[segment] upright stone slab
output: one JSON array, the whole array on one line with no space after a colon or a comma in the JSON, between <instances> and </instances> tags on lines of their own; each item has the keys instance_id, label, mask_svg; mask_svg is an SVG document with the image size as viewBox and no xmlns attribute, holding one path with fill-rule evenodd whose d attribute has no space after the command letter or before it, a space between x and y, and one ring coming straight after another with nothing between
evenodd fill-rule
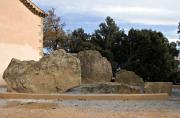
<instances>
[{"instance_id":1,"label":"upright stone slab","mask_svg":"<svg viewBox=\"0 0 180 118\"><path fill-rule=\"evenodd\" d=\"M83 85L80 87L81 93L88 94L106 94L104 93L109 94L141 94L143 92L142 89L143 88L137 87L126 85L121 84L117 83L113 83L107 82L107 83L91 84L87 84Z\"/></svg>"},{"instance_id":2,"label":"upright stone slab","mask_svg":"<svg viewBox=\"0 0 180 118\"><path fill-rule=\"evenodd\" d=\"M63 50L60 50L56 51L50 55L44 57L39 61L38 62L32 61L20 61L16 59L12 59L12 60L8 67L5 71L3 77L4 79L7 83L10 90L18 92L22 92L27 93L27 92L34 93L60 93L65 92L69 89L79 86L81 83L81 68L79 59L69 54L68 54Z\"/></svg>"},{"instance_id":3,"label":"upright stone slab","mask_svg":"<svg viewBox=\"0 0 180 118\"><path fill-rule=\"evenodd\" d=\"M77 57L80 59L82 72L82 83L85 84L101 83L106 82L110 82L110 81L112 77L112 68L110 62L97 51L89 50L85 51L82 51L77 54Z\"/></svg>"}]
</instances>

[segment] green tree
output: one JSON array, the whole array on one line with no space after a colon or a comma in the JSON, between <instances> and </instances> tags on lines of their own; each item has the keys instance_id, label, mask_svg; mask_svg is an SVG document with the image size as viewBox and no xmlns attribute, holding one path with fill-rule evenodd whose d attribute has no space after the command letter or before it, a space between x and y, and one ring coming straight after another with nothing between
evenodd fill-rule
<instances>
[{"instance_id":1,"label":"green tree","mask_svg":"<svg viewBox=\"0 0 180 118\"><path fill-rule=\"evenodd\" d=\"M85 32L83 28L77 28L79 29L75 29L69 36L69 52L73 53L77 53L84 50L96 50L96 46L91 43L90 41L91 35L86 33Z\"/></svg>"},{"instance_id":2,"label":"green tree","mask_svg":"<svg viewBox=\"0 0 180 118\"><path fill-rule=\"evenodd\" d=\"M125 35L124 31L120 29L112 18L108 16L105 20L105 22L104 22L99 25L99 29L95 30L95 32L92 36L92 38L91 42L97 46L98 48L99 46L99 50L103 56L107 57L107 58L111 63L113 68L113 72L115 72L118 64L115 60L115 57L114 57L116 53L114 49L114 46L116 46L120 44L123 39L123 38Z\"/></svg>"},{"instance_id":3,"label":"green tree","mask_svg":"<svg viewBox=\"0 0 180 118\"><path fill-rule=\"evenodd\" d=\"M72 33L73 38L83 41L87 41L89 38L89 34L85 33L84 29L82 28L77 28L79 29L75 29Z\"/></svg>"},{"instance_id":4,"label":"green tree","mask_svg":"<svg viewBox=\"0 0 180 118\"><path fill-rule=\"evenodd\" d=\"M146 81L170 81L170 77L176 72L177 66L178 65L174 58L177 54L175 50L177 50L176 49L173 43L169 44L168 40L164 37L162 33L150 30L137 30L131 29L128 34L129 48L129 56L125 66L126 69L136 72L139 75Z\"/></svg>"},{"instance_id":5,"label":"green tree","mask_svg":"<svg viewBox=\"0 0 180 118\"><path fill-rule=\"evenodd\" d=\"M105 23L101 23L99 26L99 29L95 30L95 32L92 37L93 43L94 43L100 47L101 47L102 50L110 50L112 46L113 41L114 41L117 36L117 35L119 32L119 28L116 24L114 20L110 17L107 17L105 21Z\"/></svg>"},{"instance_id":6,"label":"green tree","mask_svg":"<svg viewBox=\"0 0 180 118\"><path fill-rule=\"evenodd\" d=\"M169 49L170 53L171 54L175 57L176 55L177 57L179 53L179 49L178 51L176 47L177 47L177 44L175 42L171 42L169 45Z\"/></svg>"},{"instance_id":7,"label":"green tree","mask_svg":"<svg viewBox=\"0 0 180 118\"><path fill-rule=\"evenodd\" d=\"M58 48L62 48L64 47L64 43L66 39L66 36L64 31L63 28L66 25L63 23L61 23L61 18L56 15L55 13L55 9L51 9L48 11L48 15L44 20L44 25L43 29L44 35L44 48L45 48L52 51L55 50L60 49Z\"/></svg>"}]
</instances>

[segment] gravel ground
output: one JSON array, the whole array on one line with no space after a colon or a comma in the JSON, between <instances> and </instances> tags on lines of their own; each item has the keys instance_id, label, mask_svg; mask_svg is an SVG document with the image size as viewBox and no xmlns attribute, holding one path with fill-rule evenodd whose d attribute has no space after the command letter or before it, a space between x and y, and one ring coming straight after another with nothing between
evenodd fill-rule
<instances>
[{"instance_id":1,"label":"gravel ground","mask_svg":"<svg viewBox=\"0 0 180 118\"><path fill-rule=\"evenodd\" d=\"M133 111L117 111L109 110L91 109L83 109L72 107L71 108L65 107L60 107L62 108L54 109L56 108L50 109L37 109L17 108L5 109L1 110L0 108L0 118L179 118L180 114L179 111L175 111L159 110L157 111L156 109L154 110Z\"/></svg>"},{"instance_id":2,"label":"gravel ground","mask_svg":"<svg viewBox=\"0 0 180 118\"><path fill-rule=\"evenodd\" d=\"M6 92L7 90L8 89L4 86L0 86L0 93Z\"/></svg>"},{"instance_id":3,"label":"gravel ground","mask_svg":"<svg viewBox=\"0 0 180 118\"><path fill-rule=\"evenodd\" d=\"M173 92L172 99L165 101L99 101L93 100L95 101L71 100L26 100L20 99L0 100L0 118L180 118L180 90L174 89ZM0 92L2 92L6 89L4 87Z\"/></svg>"},{"instance_id":4,"label":"gravel ground","mask_svg":"<svg viewBox=\"0 0 180 118\"><path fill-rule=\"evenodd\" d=\"M150 109L152 110L156 109L175 110L180 110L180 101L99 101L95 100L91 101L79 100L60 100L62 101L54 100L24 100L22 99L16 100L10 99L12 100L0 100L0 108L5 108L18 107L25 106L25 107L42 104L47 105L53 105L57 107L73 107L86 108L90 108L101 109L119 111L119 110L124 111L128 110L133 111L137 111L137 110L141 111L146 109Z\"/></svg>"},{"instance_id":5,"label":"gravel ground","mask_svg":"<svg viewBox=\"0 0 180 118\"><path fill-rule=\"evenodd\" d=\"M180 118L180 101L91 101L69 100L64 101L52 100L15 100L11 99L13 100L0 100L0 118L62 118L110 118L121 118L119 117L126 118Z\"/></svg>"}]
</instances>

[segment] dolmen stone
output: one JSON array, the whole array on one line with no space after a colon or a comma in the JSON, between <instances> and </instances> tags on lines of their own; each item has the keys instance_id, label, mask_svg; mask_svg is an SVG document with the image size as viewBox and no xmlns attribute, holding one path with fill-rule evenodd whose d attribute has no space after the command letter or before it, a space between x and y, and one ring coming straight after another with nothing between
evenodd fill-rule
<instances>
[{"instance_id":1,"label":"dolmen stone","mask_svg":"<svg viewBox=\"0 0 180 118\"><path fill-rule=\"evenodd\" d=\"M145 93L149 94L158 93L168 93L170 96L172 92L172 83L170 82L146 82L144 88Z\"/></svg>"},{"instance_id":2,"label":"dolmen stone","mask_svg":"<svg viewBox=\"0 0 180 118\"><path fill-rule=\"evenodd\" d=\"M82 92L80 93L87 94L139 94L143 93L143 92L142 88L133 86L126 85L117 83L113 83L107 82L107 83L91 84L85 84L83 85L78 89Z\"/></svg>"},{"instance_id":3,"label":"dolmen stone","mask_svg":"<svg viewBox=\"0 0 180 118\"><path fill-rule=\"evenodd\" d=\"M82 73L82 84L92 84L99 83L110 82L110 81L112 77L112 70L111 63L104 57L100 54L100 52L92 50L85 50L87 51L82 51L77 54L77 57L80 59L82 72L81 75Z\"/></svg>"},{"instance_id":4,"label":"dolmen stone","mask_svg":"<svg viewBox=\"0 0 180 118\"><path fill-rule=\"evenodd\" d=\"M144 86L144 82L142 78L135 73L131 71L124 70L120 70L120 71L116 73L116 80L114 80L118 83L125 84L133 86L139 86L143 87Z\"/></svg>"},{"instance_id":5,"label":"dolmen stone","mask_svg":"<svg viewBox=\"0 0 180 118\"><path fill-rule=\"evenodd\" d=\"M29 93L61 93L65 92L70 89L81 85L81 69L80 60L77 58L67 53L63 50L58 50L49 55L45 56L37 62L35 61L21 61L16 59L12 59L9 65L5 71L3 77L6 82L7 82L8 88L8 89L16 92Z\"/></svg>"}]
</instances>

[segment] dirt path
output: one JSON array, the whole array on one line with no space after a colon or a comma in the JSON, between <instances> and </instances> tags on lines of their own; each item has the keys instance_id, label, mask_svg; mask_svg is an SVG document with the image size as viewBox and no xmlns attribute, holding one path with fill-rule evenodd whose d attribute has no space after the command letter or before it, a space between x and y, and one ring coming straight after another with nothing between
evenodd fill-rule
<instances>
[{"instance_id":1,"label":"dirt path","mask_svg":"<svg viewBox=\"0 0 180 118\"><path fill-rule=\"evenodd\" d=\"M67 107L55 108L54 106L50 108L52 109L44 108L46 109L41 109L34 107L33 110L31 106L31 108L18 108L20 107L8 108L0 109L0 118L180 118L180 111L178 110L173 111L165 110L161 109L161 110L154 109L156 110L148 110L148 109L140 111L119 111L94 109L90 108L86 109L71 107Z\"/></svg>"},{"instance_id":2,"label":"dirt path","mask_svg":"<svg viewBox=\"0 0 180 118\"><path fill-rule=\"evenodd\" d=\"M6 82L2 79L1 74L0 75L0 86L6 86Z\"/></svg>"},{"instance_id":3,"label":"dirt path","mask_svg":"<svg viewBox=\"0 0 180 118\"><path fill-rule=\"evenodd\" d=\"M10 99L6 100L0 99L0 118L180 118L180 102L179 98L180 92L179 90L175 90L173 91L173 95L172 97L177 99L165 100L161 101L163 100L144 101L111 101L103 100L105 101L89 100L41 100L19 99ZM5 91L3 87L2 92Z\"/></svg>"},{"instance_id":4,"label":"dirt path","mask_svg":"<svg viewBox=\"0 0 180 118\"><path fill-rule=\"evenodd\" d=\"M51 101L43 100L14 100L2 101L1 99L0 110L0 118L180 118L180 102L178 101L83 101L77 100L59 101L49 100Z\"/></svg>"}]
</instances>

